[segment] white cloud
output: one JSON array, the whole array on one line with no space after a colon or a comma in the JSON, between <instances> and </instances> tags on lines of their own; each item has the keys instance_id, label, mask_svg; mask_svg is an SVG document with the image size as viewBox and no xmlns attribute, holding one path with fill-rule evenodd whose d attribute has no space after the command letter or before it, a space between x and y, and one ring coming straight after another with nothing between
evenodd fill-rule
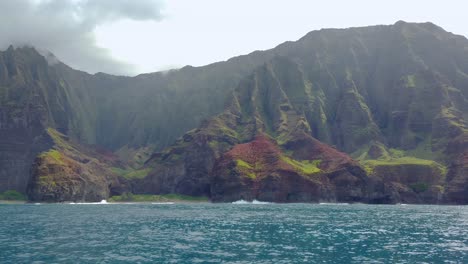
<instances>
[{"instance_id":1,"label":"white cloud","mask_svg":"<svg viewBox=\"0 0 468 264\"><path fill-rule=\"evenodd\" d=\"M0 5L0 48L4 49L10 45L21 46L25 45L32 46L42 50L50 50L61 60L73 67L93 73L99 71L117 74L132 74L135 70L133 66L126 62L113 58L109 50L97 45L94 30L98 26L124 19L138 21L159 21L162 17L161 12L162 2L155 0L142 0L136 1L126 0L12 0L1 0Z\"/></svg>"}]
</instances>

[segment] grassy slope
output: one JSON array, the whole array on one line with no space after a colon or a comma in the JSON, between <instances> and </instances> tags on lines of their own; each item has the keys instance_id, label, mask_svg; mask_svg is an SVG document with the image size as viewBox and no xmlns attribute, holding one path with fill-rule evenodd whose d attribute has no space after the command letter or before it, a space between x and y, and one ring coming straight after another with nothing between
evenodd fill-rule
<instances>
[{"instance_id":1,"label":"grassy slope","mask_svg":"<svg viewBox=\"0 0 468 264\"><path fill-rule=\"evenodd\" d=\"M1 200L8 201L26 201L26 196L23 194L13 190L9 190L2 193L0 193L0 202Z\"/></svg>"}]
</instances>

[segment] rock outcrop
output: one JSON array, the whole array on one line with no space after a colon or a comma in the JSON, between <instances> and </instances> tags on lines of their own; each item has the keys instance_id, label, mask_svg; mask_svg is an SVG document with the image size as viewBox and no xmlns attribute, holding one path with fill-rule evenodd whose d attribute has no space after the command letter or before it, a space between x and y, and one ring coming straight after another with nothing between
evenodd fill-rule
<instances>
[{"instance_id":1,"label":"rock outcrop","mask_svg":"<svg viewBox=\"0 0 468 264\"><path fill-rule=\"evenodd\" d=\"M99 153L90 147L86 148L80 144L75 144L66 136L52 129L47 129L47 135L53 144L51 148L39 154L32 165L31 176L27 192L28 196L31 201L49 202L80 201L86 201L97 202L106 199L113 193L120 194L119 190L121 186L118 175L110 169L115 166L122 166L121 162L113 155L107 155Z\"/></svg>"},{"instance_id":2,"label":"rock outcrop","mask_svg":"<svg viewBox=\"0 0 468 264\"><path fill-rule=\"evenodd\" d=\"M300 158L303 150L292 150L290 157L287 150L283 150L268 136L260 134L253 141L235 146L221 157L212 171L211 198L214 201L230 202L238 200L258 200L280 202L369 202L371 197L367 189L371 181L357 163L345 155L305 135L300 141L308 148L307 153L308 157L304 159Z\"/></svg>"}]
</instances>

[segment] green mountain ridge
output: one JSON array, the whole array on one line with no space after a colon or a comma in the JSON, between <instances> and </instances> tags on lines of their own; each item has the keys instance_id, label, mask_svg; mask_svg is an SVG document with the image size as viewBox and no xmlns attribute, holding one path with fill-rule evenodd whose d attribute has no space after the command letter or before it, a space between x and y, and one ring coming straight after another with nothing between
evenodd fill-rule
<instances>
[{"instance_id":1,"label":"green mountain ridge","mask_svg":"<svg viewBox=\"0 0 468 264\"><path fill-rule=\"evenodd\" d=\"M154 170L131 190L138 193L181 193L191 195L208 195L215 201L233 201L241 199L256 199L283 202L339 201L344 202L405 202L418 203L429 202L436 203L444 199L443 189L447 172L446 167L439 162L405 155L405 150L389 149L366 134L367 140L363 146L373 145L367 149L361 165L350 157L312 138L312 127L323 124L323 118L314 118L315 101L311 91L311 81L306 79L300 65L285 57L277 57L257 70L240 84L233 94L230 102L223 113L204 123L199 129L189 132L174 145L148 161L146 166ZM344 99L348 113L358 113L361 109L365 114L357 117L372 117L362 99L353 89L350 97ZM422 156L435 156L431 149L420 151ZM353 120L349 117L341 120L348 122ZM376 146L380 147L379 151L372 150ZM375 124L373 129L379 132ZM366 120L364 124L372 123Z\"/></svg>"},{"instance_id":2,"label":"green mountain ridge","mask_svg":"<svg viewBox=\"0 0 468 264\"><path fill-rule=\"evenodd\" d=\"M311 32L296 42L286 42L268 51L260 51L203 67L187 67L166 73L145 74L134 77L123 77L100 74L91 75L74 70L61 63L51 65L32 48L12 48L0 53L0 147L0 191L17 190L24 193L31 179L30 166L40 153L48 151L53 146L45 134L48 128L53 128L77 142L111 149L125 159L118 167L129 175L142 175L131 170L145 171L146 176L127 179L114 172L112 177L120 178L108 195L130 192L145 194L178 193L188 195L203 195L222 201L243 197L247 199L283 197L277 201L302 201L337 200L374 202L467 203L467 167L468 62L468 39L452 34L431 23L408 23L400 21L393 25L343 29L327 29ZM244 154L233 150L258 146L257 141L268 146L272 153L258 152L262 160L270 160L272 169L254 169L254 165L242 159ZM295 194L299 187L290 185L291 181L303 181L304 171L319 170L321 179L303 182L310 187ZM271 186L287 189L291 198L271 191ZM244 176L261 175L265 180L249 182ZM227 178L222 173L228 167L232 169L234 178ZM220 184L229 181L238 182L243 182L235 188ZM245 168L231 168L236 164ZM275 181L268 178L277 174Z\"/></svg>"}]
</instances>

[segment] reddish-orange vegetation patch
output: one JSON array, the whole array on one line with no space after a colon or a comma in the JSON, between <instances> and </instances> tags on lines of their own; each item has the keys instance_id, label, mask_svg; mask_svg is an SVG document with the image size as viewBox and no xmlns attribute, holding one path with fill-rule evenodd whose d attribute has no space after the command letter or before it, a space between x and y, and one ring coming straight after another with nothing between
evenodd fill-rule
<instances>
[{"instance_id":1,"label":"reddish-orange vegetation patch","mask_svg":"<svg viewBox=\"0 0 468 264\"><path fill-rule=\"evenodd\" d=\"M258 179L274 171L281 170L285 170L294 171L293 167L285 162L281 159L282 153L276 144L266 136L262 134L257 135L253 141L247 143L235 145L231 150L226 153L225 158L233 160L241 160L247 163L255 169Z\"/></svg>"},{"instance_id":2,"label":"reddish-orange vegetation patch","mask_svg":"<svg viewBox=\"0 0 468 264\"><path fill-rule=\"evenodd\" d=\"M229 150L226 154L234 158L238 158L250 163L256 162L260 156L269 156L273 157L281 155L279 149L264 135L259 135L252 141L247 143L235 145L230 151Z\"/></svg>"},{"instance_id":3,"label":"reddish-orange vegetation patch","mask_svg":"<svg viewBox=\"0 0 468 264\"><path fill-rule=\"evenodd\" d=\"M325 170L335 170L346 166L352 163L358 164L351 157L344 153L339 151L332 147L319 141L308 135L300 135L294 140L289 142L286 146L287 149L292 150L294 154L294 158L301 160L321 160L319 168Z\"/></svg>"}]
</instances>

